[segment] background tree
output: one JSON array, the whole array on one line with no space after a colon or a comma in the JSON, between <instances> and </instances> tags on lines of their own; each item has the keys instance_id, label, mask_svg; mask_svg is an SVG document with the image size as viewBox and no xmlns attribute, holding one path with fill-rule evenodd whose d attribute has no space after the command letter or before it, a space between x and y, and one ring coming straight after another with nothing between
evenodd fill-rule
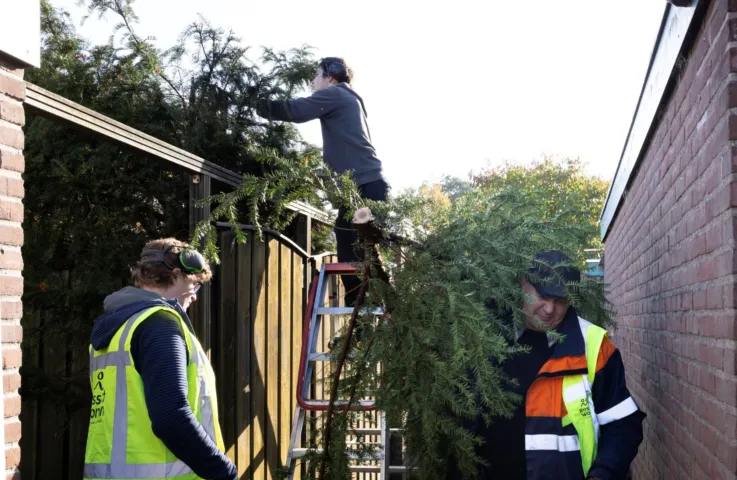
<instances>
[{"instance_id":1,"label":"background tree","mask_svg":"<svg viewBox=\"0 0 737 480\"><path fill-rule=\"evenodd\" d=\"M589 233L582 248L602 248L599 229L599 216L602 210L609 184L599 177L587 175L585 171L585 164L579 159L568 158L558 161L550 157L546 157L541 160L526 164L505 163L499 166L486 169L472 176L472 182L474 186L490 193L497 193L509 188L520 189L532 203L540 206L540 213L545 219L565 212L567 220L589 229Z\"/></svg>"},{"instance_id":2,"label":"background tree","mask_svg":"<svg viewBox=\"0 0 737 480\"><path fill-rule=\"evenodd\" d=\"M448 197L452 202L464 194L469 192L472 188L471 182L454 176L444 175L441 181L441 189Z\"/></svg>"}]
</instances>

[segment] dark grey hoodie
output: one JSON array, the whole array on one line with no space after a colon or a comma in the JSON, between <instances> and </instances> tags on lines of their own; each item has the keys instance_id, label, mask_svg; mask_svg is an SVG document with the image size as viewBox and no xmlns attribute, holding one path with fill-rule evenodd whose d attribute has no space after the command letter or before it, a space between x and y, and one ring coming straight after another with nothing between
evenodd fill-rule
<instances>
[{"instance_id":1,"label":"dark grey hoodie","mask_svg":"<svg viewBox=\"0 0 737 480\"><path fill-rule=\"evenodd\" d=\"M362 185L383 179L382 165L371 142L366 111L362 98L346 83L340 84L320 90L308 97L281 101L267 101L257 106L257 111L262 117L273 120L301 123L320 118L322 129L324 161L337 173L341 174L349 170L353 171L353 178L357 185Z\"/></svg>"},{"instance_id":2,"label":"dark grey hoodie","mask_svg":"<svg viewBox=\"0 0 737 480\"><path fill-rule=\"evenodd\" d=\"M237 480L237 470L231 461L219 450L192 413L187 398L188 388L186 372L189 358L185 340L179 324L173 312L159 311L147 318L134 332L131 343L131 353L134 364L143 381L145 399L153 431L176 457L184 462L200 477L207 480ZM100 349L108 346L113 336L128 318L140 311L156 306L164 306L177 311L182 317L190 330L194 333L188 316L175 299L166 299L155 293L133 287L126 287L106 297L104 304L104 313L95 320L90 341L93 348Z\"/></svg>"}]
</instances>

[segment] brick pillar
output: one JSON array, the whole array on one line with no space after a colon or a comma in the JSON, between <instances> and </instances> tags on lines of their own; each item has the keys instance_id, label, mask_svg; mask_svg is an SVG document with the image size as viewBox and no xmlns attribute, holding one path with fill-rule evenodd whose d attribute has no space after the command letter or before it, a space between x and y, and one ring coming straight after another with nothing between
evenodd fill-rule
<instances>
[{"instance_id":1,"label":"brick pillar","mask_svg":"<svg viewBox=\"0 0 737 480\"><path fill-rule=\"evenodd\" d=\"M24 70L14 61L0 53L0 320L2 340L1 348L3 375L3 400L6 479L19 479L21 425L20 421L21 399L19 394L20 380L19 368L22 362L20 343L22 339L22 328L20 322L22 311L21 297L23 289L21 246L23 242L23 232L22 228L24 187L21 175L24 169L24 133L22 129L25 119L23 101L25 97Z\"/></svg>"}]
</instances>

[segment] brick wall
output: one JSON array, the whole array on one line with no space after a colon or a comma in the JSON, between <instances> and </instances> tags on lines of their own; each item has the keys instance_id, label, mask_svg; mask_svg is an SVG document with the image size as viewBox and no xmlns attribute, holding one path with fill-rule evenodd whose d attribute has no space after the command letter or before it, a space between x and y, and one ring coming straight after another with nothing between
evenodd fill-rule
<instances>
[{"instance_id":1,"label":"brick wall","mask_svg":"<svg viewBox=\"0 0 737 480\"><path fill-rule=\"evenodd\" d=\"M23 289L21 246L23 242L23 232L22 228L24 187L21 175L25 166L22 152L24 145L24 111L22 102L25 97L25 85L22 80L23 70L7 58L0 57L0 322L2 370L6 479L19 479L21 422L19 418L21 402L18 390L20 386L19 368L22 362L20 343L22 339L22 328L19 323L22 313L21 297Z\"/></svg>"},{"instance_id":2,"label":"brick wall","mask_svg":"<svg viewBox=\"0 0 737 480\"><path fill-rule=\"evenodd\" d=\"M736 363L737 253L735 249L737 208L737 0L713 0L655 133L606 241L607 279L611 284L619 326L613 337L622 352L627 370L627 382L639 405L646 411L645 439L632 469L636 479L734 479L737 472L737 390Z\"/></svg>"}]
</instances>

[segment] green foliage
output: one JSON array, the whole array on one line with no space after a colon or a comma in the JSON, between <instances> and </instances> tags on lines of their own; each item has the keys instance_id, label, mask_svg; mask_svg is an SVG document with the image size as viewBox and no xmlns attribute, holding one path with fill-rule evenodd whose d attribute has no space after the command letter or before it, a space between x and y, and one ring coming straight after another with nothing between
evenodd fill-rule
<instances>
[{"instance_id":1,"label":"green foliage","mask_svg":"<svg viewBox=\"0 0 737 480\"><path fill-rule=\"evenodd\" d=\"M474 478L479 461L474 451L480 440L467 429L467 423L476 419L489 422L493 416L510 414L518 399L506 389L515 379L505 378L498 364L523 351L507 343L523 320L521 280L528 277L536 252L552 249L564 250L581 269L586 265L580 249L591 237L590 224L570 221L578 213L560 201L553 210L546 195L533 195L517 181L494 190L486 187L469 188L452 202L434 188L409 191L385 203L360 199L347 177L338 177L316 164L298 164L264 153L263 159L274 166L274 173L267 178L249 178L242 191L219 196L216 200L228 215L241 215L232 208L240 197L250 199L250 216L275 193L277 203L291 199L285 192L297 191L304 184L321 189L334 205L367 206L389 231L398 231L410 222L422 247L389 252L402 255L402 263L390 265L391 286L373 277L366 302L370 308L383 307L392 315L389 321L375 324L371 316L361 318L362 339L349 356L347 371L339 385L339 398L359 400L373 393L380 409L401 423L409 454L420 478L441 479L452 472L461 478ZM330 478L348 478L348 458L341 453L351 414L337 407L332 419L333 440L322 454L314 453L308 472L325 459ZM612 322L603 284L588 279L569 288L569 303L590 315L591 320L604 326ZM206 251L211 255L218 254L211 236ZM197 232L206 232L210 226L204 222ZM251 224L260 221L249 216Z\"/></svg>"},{"instance_id":2,"label":"green foliage","mask_svg":"<svg viewBox=\"0 0 737 480\"><path fill-rule=\"evenodd\" d=\"M294 129L261 121L249 105L263 95L287 95L308 80L301 72L312 57L307 48L280 53L267 50L264 68L247 59L246 50L236 37L200 19L187 27L175 47L161 52L135 31L136 17L129 1L87 1L91 14L106 14L120 19L108 44L92 46L75 32L68 15L45 1L41 2L42 66L25 74L28 81L225 167L254 177L269 173L256 158L258 148L276 149L287 160L299 162L306 156L320 157L315 148L305 144ZM93 318L101 312L104 297L128 283L129 271L147 240L167 236L188 238L189 176L159 162L30 114L26 123L25 219L24 224L24 347L54 339L66 344L70 351L86 351ZM46 372L34 369L30 360L23 365L23 398L51 397L58 405L88 406L83 397L88 394L87 368L83 360L68 370L64 364L49 366ZM322 206L321 198L303 188L303 198ZM77 385L72 391L62 385Z\"/></svg>"},{"instance_id":3,"label":"green foliage","mask_svg":"<svg viewBox=\"0 0 737 480\"><path fill-rule=\"evenodd\" d=\"M516 188L523 192L529 200L540 206L542 216L558 216L565 212L567 221L588 227L590 233L580 248L602 248L599 231L599 216L602 210L609 183L600 178L586 175L585 166L579 159L567 159L556 161L548 156L540 161L536 161L526 165L508 163L482 171L472 177L473 185L491 193L497 193L509 188Z\"/></svg>"}]
</instances>

